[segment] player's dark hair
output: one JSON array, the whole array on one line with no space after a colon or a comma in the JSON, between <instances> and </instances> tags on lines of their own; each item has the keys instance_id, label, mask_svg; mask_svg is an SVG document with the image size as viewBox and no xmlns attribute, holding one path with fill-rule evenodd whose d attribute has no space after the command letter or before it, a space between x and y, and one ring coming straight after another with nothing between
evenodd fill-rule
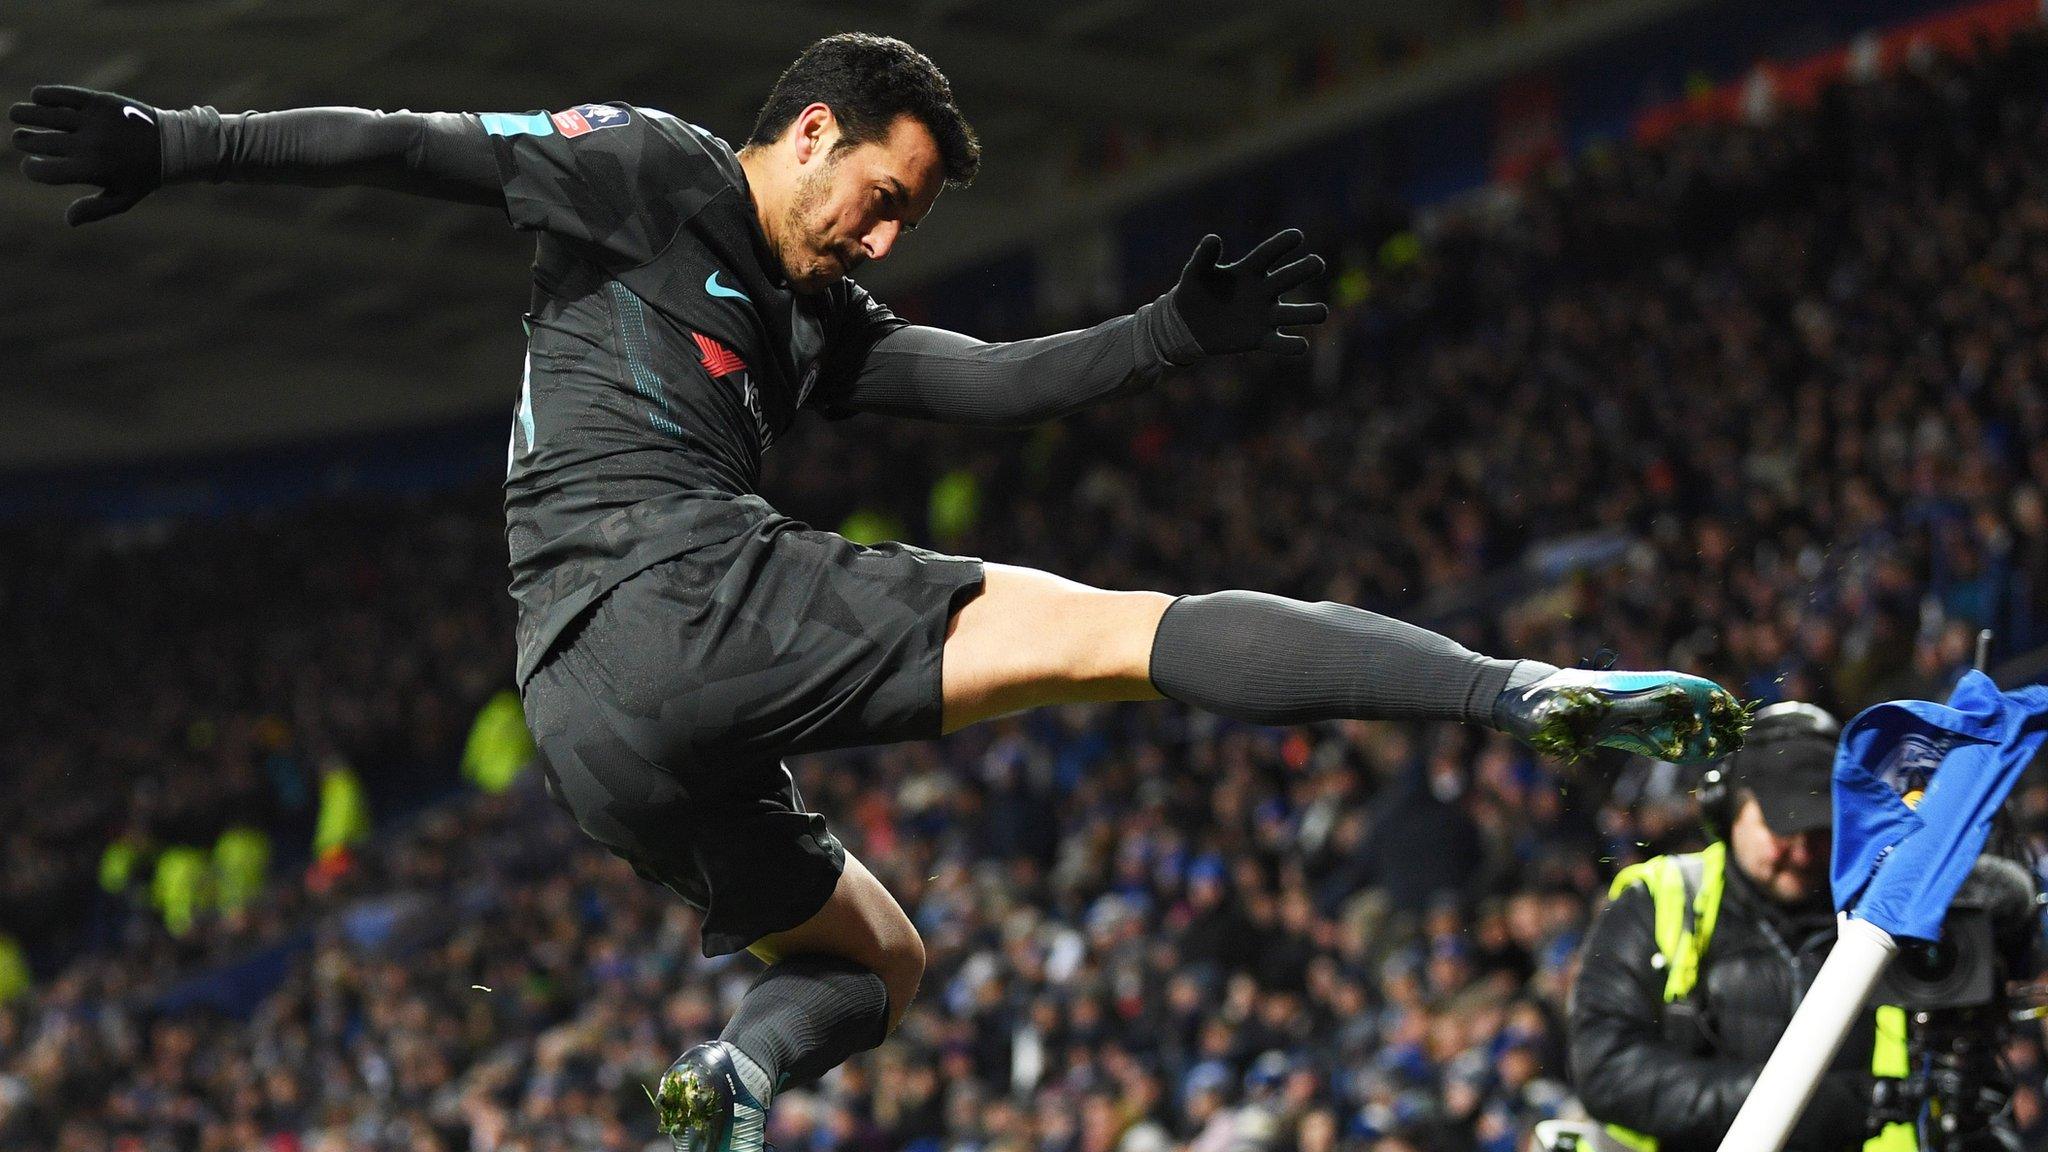
<instances>
[{"instance_id":1,"label":"player's dark hair","mask_svg":"<svg viewBox=\"0 0 2048 1152\"><path fill-rule=\"evenodd\" d=\"M814 42L782 73L766 98L747 145L772 144L804 108L815 102L829 105L841 129L841 148L884 139L899 116L909 114L925 126L936 140L948 186L967 186L979 168L980 148L975 133L954 102L948 81L931 60L901 40L864 33L842 33Z\"/></svg>"}]
</instances>

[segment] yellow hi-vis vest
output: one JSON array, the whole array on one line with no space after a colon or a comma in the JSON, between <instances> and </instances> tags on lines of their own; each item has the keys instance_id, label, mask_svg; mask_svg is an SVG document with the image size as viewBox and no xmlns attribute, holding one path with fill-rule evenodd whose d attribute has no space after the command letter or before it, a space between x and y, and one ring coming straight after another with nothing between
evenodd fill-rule
<instances>
[{"instance_id":1,"label":"yellow hi-vis vest","mask_svg":"<svg viewBox=\"0 0 2048 1152\"><path fill-rule=\"evenodd\" d=\"M12 937L0 932L0 1007L25 995L31 987L31 972L23 949Z\"/></svg>"},{"instance_id":2,"label":"yellow hi-vis vest","mask_svg":"<svg viewBox=\"0 0 2048 1152\"><path fill-rule=\"evenodd\" d=\"M1653 900L1654 934L1665 975L1664 1002L1671 1003L1686 998L1698 982L1699 966L1714 931L1725 886L1727 843L1719 840L1700 853L1662 856L1622 869L1610 887L1610 901L1638 883L1644 885ZM1876 1035L1871 1070L1876 1076L1904 1078L1909 1072L1904 1010L1885 1004L1876 1008ZM1914 1125L1895 1122L1864 1143L1864 1152L1918 1152ZM1610 1136L1639 1152L1657 1152L1657 1139L1610 1122L1604 1126Z\"/></svg>"},{"instance_id":3,"label":"yellow hi-vis vest","mask_svg":"<svg viewBox=\"0 0 2048 1152\"><path fill-rule=\"evenodd\" d=\"M319 785L319 804L314 837L315 859L322 860L341 849L367 842L371 832L369 806L362 786L354 771L341 762L334 761L322 766Z\"/></svg>"},{"instance_id":4,"label":"yellow hi-vis vest","mask_svg":"<svg viewBox=\"0 0 2048 1152\"><path fill-rule=\"evenodd\" d=\"M212 860L217 905L223 913L237 913L253 905L261 895L265 883L271 850L270 839L264 831L245 825L235 825L224 830L215 843Z\"/></svg>"},{"instance_id":5,"label":"yellow hi-vis vest","mask_svg":"<svg viewBox=\"0 0 2048 1152\"><path fill-rule=\"evenodd\" d=\"M182 938L192 931L200 914L208 908L210 894L210 874L208 854L200 848L184 845L174 845L165 849L158 858L152 880L152 893L155 906L163 916L167 930L175 937Z\"/></svg>"},{"instance_id":6,"label":"yellow hi-vis vest","mask_svg":"<svg viewBox=\"0 0 2048 1152\"><path fill-rule=\"evenodd\" d=\"M536 749L524 719L520 696L507 688L495 694L480 711L472 726L461 760L462 774L487 794L496 795L508 790L521 771L535 759Z\"/></svg>"},{"instance_id":7,"label":"yellow hi-vis vest","mask_svg":"<svg viewBox=\"0 0 2048 1152\"><path fill-rule=\"evenodd\" d=\"M124 834L108 844L102 855L99 867L99 884L104 891L112 895L118 895L126 891L135 878L136 872L148 853L148 846L139 836Z\"/></svg>"}]
</instances>

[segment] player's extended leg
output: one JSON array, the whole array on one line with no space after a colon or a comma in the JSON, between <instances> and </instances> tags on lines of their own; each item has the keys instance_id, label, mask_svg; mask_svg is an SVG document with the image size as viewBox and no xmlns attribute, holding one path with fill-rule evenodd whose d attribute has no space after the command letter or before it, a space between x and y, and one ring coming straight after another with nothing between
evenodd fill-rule
<instances>
[{"instance_id":1,"label":"player's extended leg","mask_svg":"<svg viewBox=\"0 0 2048 1152\"><path fill-rule=\"evenodd\" d=\"M1160 593L1104 591L1041 571L988 562L980 592L955 611L948 626L942 661L943 729L948 734L983 721L1025 709L1053 704L1164 698L1148 675L1151 650L1159 622L1175 598Z\"/></svg>"},{"instance_id":2,"label":"player's extended leg","mask_svg":"<svg viewBox=\"0 0 2048 1152\"><path fill-rule=\"evenodd\" d=\"M943 658L944 728L949 732L1023 708L1086 701L1171 698L1254 723L1285 724L1340 718L1464 721L1499 728L1547 753L1570 759L1601 745L1687 762L1723 756L1738 746L1746 714L1732 696L1707 680L1683 674L1561 670L1540 662L1489 659L1425 629L1353 607L1237 591L1175 599L1148 592L1107 592L1038 571L989 563L981 593L953 614Z\"/></svg>"},{"instance_id":3,"label":"player's extended leg","mask_svg":"<svg viewBox=\"0 0 2048 1152\"><path fill-rule=\"evenodd\" d=\"M824 907L799 926L764 938L749 949L771 966L754 982L718 1040L689 1049L665 1074L656 1097L661 1126L679 1152L749 1152L762 1148L767 1110L775 1093L813 1081L851 1056L879 1045L901 1020L924 972L925 952L920 937L895 899L850 852L838 883Z\"/></svg>"}]
</instances>

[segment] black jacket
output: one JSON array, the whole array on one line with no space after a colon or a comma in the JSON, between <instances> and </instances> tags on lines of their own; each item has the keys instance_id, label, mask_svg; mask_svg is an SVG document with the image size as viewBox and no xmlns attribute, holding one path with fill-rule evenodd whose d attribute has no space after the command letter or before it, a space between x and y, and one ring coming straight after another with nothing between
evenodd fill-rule
<instances>
[{"instance_id":1,"label":"black jacket","mask_svg":"<svg viewBox=\"0 0 2048 1152\"><path fill-rule=\"evenodd\" d=\"M1826 900L1791 910L1769 901L1743 877L1731 858L1718 919L1691 998L1701 1011L1701 1026L1690 1031L1665 1025L1664 968L1655 965L1654 904L1643 885L1630 887L1596 918L1587 939L1572 997L1570 1039L1572 1072L1580 1099L1592 1116L1658 1138L1661 1152L1711 1152L1717 1147L1833 944L1836 925ZM1869 1070L1874 1042L1873 1018L1867 1012L1857 1022L1788 1144L1788 1152L1847 1152L1863 1144L1872 1083Z\"/></svg>"}]
</instances>

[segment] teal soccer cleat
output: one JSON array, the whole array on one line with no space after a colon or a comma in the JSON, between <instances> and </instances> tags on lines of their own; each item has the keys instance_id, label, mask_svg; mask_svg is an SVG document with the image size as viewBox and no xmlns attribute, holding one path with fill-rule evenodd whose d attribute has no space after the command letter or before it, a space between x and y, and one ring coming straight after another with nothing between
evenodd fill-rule
<instances>
[{"instance_id":1,"label":"teal soccer cleat","mask_svg":"<svg viewBox=\"0 0 2048 1152\"><path fill-rule=\"evenodd\" d=\"M694 1046L679 1057L662 1077L655 1098L659 1129L671 1138L675 1152L760 1152L764 1149L766 1109L743 1084L727 1043L715 1041Z\"/></svg>"},{"instance_id":2,"label":"teal soccer cleat","mask_svg":"<svg viewBox=\"0 0 2048 1152\"><path fill-rule=\"evenodd\" d=\"M1711 680L1675 672L1634 672L1563 669L1501 694L1494 707L1495 726L1544 754L1571 764L1601 746L1688 765L1722 758L1740 749L1754 706L1744 704Z\"/></svg>"}]
</instances>

